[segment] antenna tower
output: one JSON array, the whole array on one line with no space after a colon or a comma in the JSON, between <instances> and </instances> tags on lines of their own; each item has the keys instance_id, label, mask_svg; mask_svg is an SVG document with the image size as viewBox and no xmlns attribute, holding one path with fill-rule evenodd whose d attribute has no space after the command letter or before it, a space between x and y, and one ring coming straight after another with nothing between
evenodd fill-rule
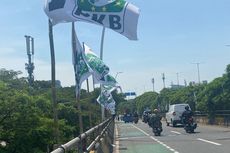
<instances>
[{"instance_id":1,"label":"antenna tower","mask_svg":"<svg viewBox=\"0 0 230 153\"><path fill-rule=\"evenodd\" d=\"M162 73L163 86L164 89L165 87L165 75L166 74Z\"/></svg>"},{"instance_id":2,"label":"antenna tower","mask_svg":"<svg viewBox=\"0 0 230 153\"><path fill-rule=\"evenodd\" d=\"M28 74L28 78L29 86L33 86L32 85L34 81L34 76L33 71L35 67L34 64L33 60L34 62L34 38L30 36L25 35L26 41L26 46L28 58L28 63L25 63L25 69L27 70Z\"/></svg>"}]
</instances>

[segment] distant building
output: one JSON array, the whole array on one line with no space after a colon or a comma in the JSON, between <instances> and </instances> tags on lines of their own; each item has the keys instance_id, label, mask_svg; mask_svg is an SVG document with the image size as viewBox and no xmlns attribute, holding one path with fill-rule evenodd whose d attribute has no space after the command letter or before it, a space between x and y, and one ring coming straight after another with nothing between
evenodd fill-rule
<instances>
[{"instance_id":1,"label":"distant building","mask_svg":"<svg viewBox=\"0 0 230 153\"><path fill-rule=\"evenodd\" d=\"M186 87L183 85L179 85L171 84L171 89L178 89Z\"/></svg>"},{"instance_id":2,"label":"distant building","mask_svg":"<svg viewBox=\"0 0 230 153\"><path fill-rule=\"evenodd\" d=\"M56 80L55 82L56 88L61 88L62 86L61 85L61 81L60 80ZM51 83L52 81L51 80L47 81Z\"/></svg>"},{"instance_id":3,"label":"distant building","mask_svg":"<svg viewBox=\"0 0 230 153\"><path fill-rule=\"evenodd\" d=\"M199 85L199 83L194 82L196 81L191 81L189 84L189 86L194 86ZM201 84L200 82L200 84L207 85L208 83L208 81L207 80L203 80Z\"/></svg>"},{"instance_id":4,"label":"distant building","mask_svg":"<svg viewBox=\"0 0 230 153\"><path fill-rule=\"evenodd\" d=\"M190 83L189 81L189 86L195 86L196 85L195 81L191 81Z\"/></svg>"},{"instance_id":5,"label":"distant building","mask_svg":"<svg viewBox=\"0 0 230 153\"><path fill-rule=\"evenodd\" d=\"M208 83L208 81L207 80L203 80L202 83L202 84L207 85Z\"/></svg>"}]
</instances>

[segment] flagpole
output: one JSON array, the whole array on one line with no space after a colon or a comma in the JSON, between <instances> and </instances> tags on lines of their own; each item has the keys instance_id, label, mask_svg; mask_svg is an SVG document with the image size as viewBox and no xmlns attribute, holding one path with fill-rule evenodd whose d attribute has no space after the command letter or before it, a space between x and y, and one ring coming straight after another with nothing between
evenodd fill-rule
<instances>
[{"instance_id":1,"label":"flagpole","mask_svg":"<svg viewBox=\"0 0 230 153\"><path fill-rule=\"evenodd\" d=\"M51 62L51 82L52 96L53 110L54 126L54 136L55 142L58 146L59 142L59 135L58 118L57 104L56 95L56 87L55 70L55 53L54 48L53 31L53 26L51 21L49 18L49 36L50 46Z\"/></svg>"},{"instance_id":2,"label":"flagpole","mask_svg":"<svg viewBox=\"0 0 230 153\"><path fill-rule=\"evenodd\" d=\"M76 94L77 92L76 98L77 106L79 113L78 118L79 116L79 122L80 132L82 135L83 131L83 128L82 113L80 99L80 86L79 77L77 76L78 74L77 75L78 68L75 67L79 65L76 65L76 62L74 66L75 70L75 74L76 88ZM74 54L75 52L74 56L74 60L76 60L78 55L76 50L76 42L77 40L75 38L76 35L74 22L72 22L72 49Z\"/></svg>"},{"instance_id":3,"label":"flagpole","mask_svg":"<svg viewBox=\"0 0 230 153\"><path fill-rule=\"evenodd\" d=\"M103 53L104 39L105 31L105 27L103 26L102 34L101 39L100 54L100 59L103 60ZM101 118L103 122L105 119L105 110L103 106L101 104ZM100 88L102 92L102 87L100 84Z\"/></svg>"}]
</instances>

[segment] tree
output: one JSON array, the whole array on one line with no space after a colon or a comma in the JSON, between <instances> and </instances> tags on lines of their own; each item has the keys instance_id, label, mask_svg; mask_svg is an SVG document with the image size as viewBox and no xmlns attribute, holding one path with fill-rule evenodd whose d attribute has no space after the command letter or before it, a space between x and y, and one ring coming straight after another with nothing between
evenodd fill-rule
<instances>
[{"instance_id":1,"label":"tree","mask_svg":"<svg viewBox=\"0 0 230 153\"><path fill-rule=\"evenodd\" d=\"M158 94L155 92L147 92L135 98L134 100L136 104L137 111L140 113L142 113L146 108L150 108L151 109L159 107L157 105L156 97L157 99Z\"/></svg>"}]
</instances>

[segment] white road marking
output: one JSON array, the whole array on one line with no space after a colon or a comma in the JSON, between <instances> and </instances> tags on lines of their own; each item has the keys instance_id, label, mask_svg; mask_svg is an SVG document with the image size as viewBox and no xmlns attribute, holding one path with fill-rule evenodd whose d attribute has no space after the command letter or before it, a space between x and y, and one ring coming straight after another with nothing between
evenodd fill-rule
<instances>
[{"instance_id":1,"label":"white road marking","mask_svg":"<svg viewBox=\"0 0 230 153\"><path fill-rule=\"evenodd\" d=\"M143 133L148 136L150 136L150 135L141 129L133 125L131 125Z\"/></svg>"},{"instance_id":2,"label":"white road marking","mask_svg":"<svg viewBox=\"0 0 230 153\"><path fill-rule=\"evenodd\" d=\"M179 152L172 148L160 141L156 138L152 136L151 136L147 133L141 129L133 125L132 126L139 130L143 133L148 136L153 140L157 142L165 147L174 153L179 153Z\"/></svg>"},{"instance_id":3,"label":"white road marking","mask_svg":"<svg viewBox=\"0 0 230 153\"><path fill-rule=\"evenodd\" d=\"M119 140L116 140L115 145L116 146L115 149L116 153L119 153ZM115 127L116 139L118 136L118 128L116 124L115 123Z\"/></svg>"},{"instance_id":4,"label":"white road marking","mask_svg":"<svg viewBox=\"0 0 230 153\"><path fill-rule=\"evenodd\" d=\"M198 140L209 143L220 146L221 144L211 141L199 138L196 139Z\"/></svg>"},{"instance_id":5,"label":"white road marking","mask_svg":"<svg viewBox=\"0 0 230 153\"><path fill-rule=\"evenodd\" d=\"M127 138L117 138L120 140L128 140L130 138L125 137Z\"/></svg>"},{"instance_id":6,"label":"white road marking","mask_svg":"<svg viewBox=\"0 0 230 153\"><path fill-rule=\"evenodd\" d=\"M173 133L180 135L182 133L175 131L170 131Z\"/></svg>"},{"instance_id":7,"label":"white road marking","mask_svg":"<svg viewBox=\"0 0 230 153\"><path fill-rule=\"evenodd\" d=\"M146 138L146 136L141 136L143 137L129 137L117 138L120 140L135 139Z\"/></svg>"}]
</instances>

